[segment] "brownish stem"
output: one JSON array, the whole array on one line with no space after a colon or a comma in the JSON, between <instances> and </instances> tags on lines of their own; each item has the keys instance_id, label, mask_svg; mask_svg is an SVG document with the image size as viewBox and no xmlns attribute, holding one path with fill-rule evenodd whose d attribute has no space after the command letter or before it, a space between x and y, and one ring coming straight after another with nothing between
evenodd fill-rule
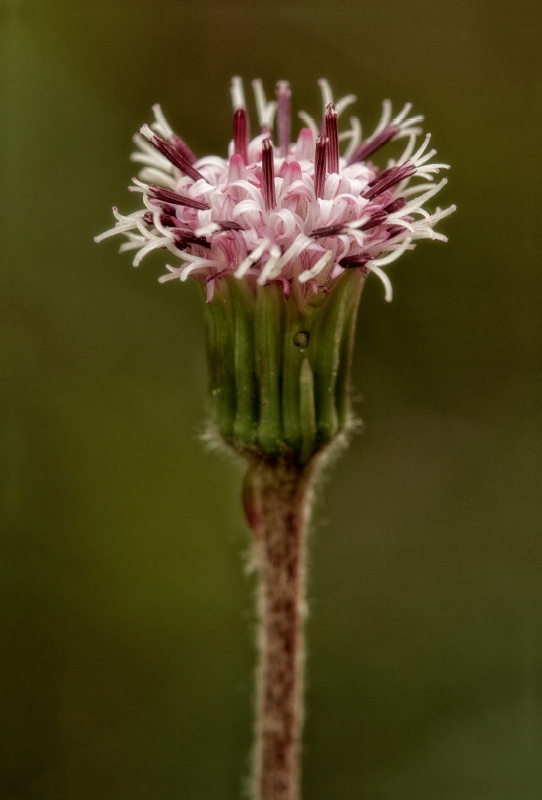
<instances>
[{"instance_id":1,"label":"brownish stem","mask_svg":"<svg viewBox=\"0 0 542 800\"><path fill-rule=\"evenodd\" d=\"M260 613L260 660L258 673L253 800L298 800L299 786L300 737L303 713L303 664L304 654L303 625L305 613L305 537L308 518L311 480L314 471L310 466L302 467L278 458L273 462L255 462L247 474L244 497L247 517L254 534L255 561L260 573L259 609Z\"/></svg>"}]
</instances>

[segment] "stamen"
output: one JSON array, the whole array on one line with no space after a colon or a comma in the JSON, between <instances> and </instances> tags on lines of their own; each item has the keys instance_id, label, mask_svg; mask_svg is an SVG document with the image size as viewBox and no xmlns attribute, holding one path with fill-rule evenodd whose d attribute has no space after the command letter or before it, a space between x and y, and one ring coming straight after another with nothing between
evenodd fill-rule
<instances>
[{"instance_id":1,"label":"stamen","mask_svg":"<svg viewBox=\"0 0 542 800\"><path fill-rule=\"evenodd\" d=\"M262 193L266 210L272 210L276 204L274 173L274 149L271 139L267 138L262 141Z\"/></svg>"},{"instance_id":2,"label":"stamen","mask_svg":"<svg viewBox=\"0 0 542 800\"><path fill-rule=\"evenodd\" d=\"M278 108L278 115L277 122L279 146L279 152L283 159L287 157L290 143L291 127L291 117L290 104L291 92L289 82L280 80L277 84L276 93Z\"/></svg>"},{"instance_id":3,"label":"stamen","mask_svg":"<svg viewBox=\"0 0 542 800\"><path fill-rule=\"evenodd\" d=\"M196 237L192 231L187 231L185 235L184 231L180 236L176 236L174 241L175 245L178 249L183 250L189 245L194 244L210 249L212 245L205 239L200 237Z\"/></svg>"},{"instance_id":4,"label":"stamen","mask_svg":"<svg viewBox=\"0 0 542 800\"><path fill-rule=\"evenodd\" d=\"M337 225L328 226L315 229L308 235L312 238L320 238L328 236L338 235L344 231L344 224L335 224Z\"/></svg>"},{"instance_id":5,"label":"stamen","mask_svg":"<svg viewBox=\"0 0 542 800\"><path fill-rule=\"evenodd\" d=\"M385 209L383 209L376 212L372 216L367 223L366 223L359 228L361 231L368 230L381 224L387 219L388 215Z\"/></svg>"},{"instance_id":6,"label":"stamen","mask_svg":"<svg viewBox=\"0 0 542 800\"><path fill-rule=\"evenodd\" d=\"M416 173L416 166L410 162L399 166L395 166L381 173L369 186L362 196L367 199L372 199L406 178L410 177Z\"/></svg>"},{"instance_id":7,"label":"stamen","mask_svg":"<svg viewBox=\"0 0 542 800\"><path fill-rule=\"evenodd\" d=\"M314 171L314 185L315 193L317 198L323 198L326 176L326 157L328 144L328 140L327 136L321 135L316 140L315 166Z\"/></svg>"},{"instance_id":8,"label":"stamen","mask_svg":"<svg viewBox=\"0 0 542 800\"><path fill-rule=\"evenodd\" d=\"M189 177L196 181L205 178L200 172L190 164L188 160L171 145L156 134L152 132L149 126L145 125L141 128L141 132L156 149L174 166Z\"/></svg>"},{"instance_id":9,"label":"stamen","mask_svg":"<svg viewBox=\"0 0 542 800\"><path fill-rule=\"evenodd\" d=\"M234 221L220 221L216 224L220 225L220 228L225 231L231 231L235 230L236 231L243 230L242 226L238 223Z\"/></svg>"},{"instance_id":10,"label":"stamen","mask_svg":"<svg viewBox=\"0 0 542 800\"><path fill-rule=\"evenodd\" d=\"M204 201L196 200L186 196L177 193L154 184L149 184L148 189L150 196L158 200L177 205L191 207L200 210L208 210L212 207Z\"/></svg>"},{"instance_id":11,"label":"stamen","mask_svg":"<svg viewBox=\"0 0 542 800\"><path fill-rule=\"evenodd\" d=\"M325 120L325 131L329 142L327 151L328 165L328 169L330 173L339 173L339 145L338 132L337 113L334 105L331 103L326 107Z\"/></svg>"},{"instance_id":12,"label":"stamen","mask_svg":"<svg viewBox=\"0 0 542 800\"><path fill-rule=\"evenodd\" d=\"M190 164L194 164L197 160L196 156L190 148L184 141L182 138L175 133L173 133L171 139L172 139L172 143L175 148Z\"/></svg>"},{"instance_id":13,"label":"stamen","mask_svg":"<svg viewBox=\"0 0 542 800\"><path fill-rule=\"evenodd\" d=\"M362 142L356 147L349 160L349 164L351 164L364 161L379 148L393 139L400 131L400 127L392 122L387 126L376 136L368 141Z\"/></svg>"},{"instance_id":14,"label":"stamen","mask_svg":"<svg viewBox=\"0 0 542 800\"><path fill-rule=\"evenodd\" d=\"M248 163L248 118L246 108L237 108L234 113L233 120L233 128L234 152L242 157L246 166Z\"/></svg>"},{"instance_id":15,"label":"stamen","mask_svg":"<svg viewBox=\"0 0 542 800\"><path fill-rule=\"evenodd\" d=\"M177 227L178 222L176 217L170 215L164 214L160 214L159 219L160 224L164 227L167 228Z\"/></svg>"},{"instance_id":16,"label":"stamen","mask_svg":"<svg viewBox=\"0 0 542 800\"><path fill-rule=\"evenodd\" d=\"M343 258L338 262L340 266L345 269L365 266L371 257L360 254L356 254Z\"/></svg>"},{"instance_id":17,"label":"stamen","mask_svg":"<svg viewBox=\"0 0 542 800\"><path fill-rule=\"evenodd\" d=\"M176 208L176 206L164 203L160 203L159 206L162 212L163 213L168 215L172 217L176 217L177 206Z\"/></svg>"},{"instance_id":18,"label":"stamen","mask_svg":"<svg viewBox=\"0 0 542 800\"><path fill-rule=\"evenodd\" d=\"M395 225L388 228L388 240L395 237L401 233L405 233L405 228L399 225Z\"/></svg>"},{"instance_id":19,"label":"stamen","mask_svg":"<svg viewBox=\"0 0 542 800\"><path fill-rule=\"evenodd\" d=\"M191 229L187 228L177 228L175 232L176 236L184 238L189 237L194 235L194 233Z\"/></svg>"},{"instance_id":20,"label":"stamen","mask_svg":"<svg viewBox=\"0 0 542 800\"><path fill-rule=\"evenodd\" d=\"M387 214L391 214L395 212L400 210L406 206L407 202L406 198L402 197L399 197L386 206L384 209L387 213Z\"/></svg>"}]
</instances>

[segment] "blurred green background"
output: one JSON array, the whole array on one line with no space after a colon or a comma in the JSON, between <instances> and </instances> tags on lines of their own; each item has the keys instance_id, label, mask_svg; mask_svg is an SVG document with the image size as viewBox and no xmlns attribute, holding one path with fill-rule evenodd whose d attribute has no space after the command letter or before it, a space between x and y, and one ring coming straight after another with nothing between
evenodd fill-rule
<instances>
[{"instance_id":1,"label":"blurred green background","mask_svg":"<svg viewBox=\"0 0 542 800\"><path fill-rule=\"evenodd\" d=\"M541 167L541 4L533 0L426 0L370 2L122 0L4 0L2 16L2 377L1 690L0 797L4 800L232 800L239 797L251 740L254 651L253 580L243 573L248 540L238 502L241 470L201 445L206 385L201 301L195 284L157 283L165 258L155 253L136 271L113 239L95 246L93 236L112 225L111 205L133 211L131 138L157 100L197 154L225 153L230 130L229 76L262 77L270 94L277 79L290 79L295 106L319 114L318 77L328 77L337 95L356 92L366 132L377 121L384 96L424 114L441 159L454 167L440 204L457 203L458 211L438 227L451 237L448 245L424 242L391 269L396 299L388 306L378 279L369 281L362 299L355 359L356 407L366 426L321 488L311 539L309 647L303 797L334 800L528 800L542 797L540 520L542 283L537 236Z\"/></svg>"}]
</instances>

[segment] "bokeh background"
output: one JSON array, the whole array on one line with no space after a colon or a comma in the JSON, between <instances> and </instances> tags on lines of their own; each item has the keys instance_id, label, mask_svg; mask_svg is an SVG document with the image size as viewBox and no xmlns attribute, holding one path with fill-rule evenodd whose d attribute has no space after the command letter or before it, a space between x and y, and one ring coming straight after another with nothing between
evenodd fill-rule
<instances>
[{"instance_id":1,"label":"bokeh background","mask_svg":"<svg viewBox=\"0 0 542 800\"><path fill-rule=\"evenodd\" d=\"M533 800L542 796L540 520L542 295L539 248L542 6L535 0L337 0L333 2L229 0L4 0L2 15L2 368L1 701L0 796L5 800L234 800L248 771L254 655L253 579L243 572L248 541L238 502L241 469L202 445L206 383L201 302L194 284L157 284L165 258L157 253L133 271L128 254L117 256L118 239L94 245L93 236L112 225L111 205L132 211L130 140L157 100L197 154L225 153L230 131L229 76L262 77L270 94L277 79L290 79L296 107L319 113L318 77L327 76L338 96L355 91L366 131L377 121L384 96L424 114L441 159L454 165L440 203L457 202L458 212L440 225L450 244L425 242L391 268L396 298L388 306L378 280L369 280L362 301L355 357L356 409L366 425L320 489L311 540L309 647L303 797L336 800Z\"/></svg>"}]
</instances>

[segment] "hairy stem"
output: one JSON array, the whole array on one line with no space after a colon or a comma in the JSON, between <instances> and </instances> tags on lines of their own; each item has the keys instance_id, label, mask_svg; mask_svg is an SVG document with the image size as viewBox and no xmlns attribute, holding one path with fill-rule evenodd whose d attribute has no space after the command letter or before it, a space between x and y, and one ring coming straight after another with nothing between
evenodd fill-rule
<instances>
[{"instance_id":1,"label":"hairy stem","mask_svg":"<svg viewBox=\"0 0 542 800\"><path fill-rule=\"evenodd\" d=\"M253 462L245 480L244 501L248 520L254 535L255 560L260 574L260 660L258 674L253 798L257 800L298 800L299 791L300 737L303 713L303 660L304 656L303 627L305 611L305 540L314 461L303 467L283 458Z\"/></svg>"}]
</instances>

